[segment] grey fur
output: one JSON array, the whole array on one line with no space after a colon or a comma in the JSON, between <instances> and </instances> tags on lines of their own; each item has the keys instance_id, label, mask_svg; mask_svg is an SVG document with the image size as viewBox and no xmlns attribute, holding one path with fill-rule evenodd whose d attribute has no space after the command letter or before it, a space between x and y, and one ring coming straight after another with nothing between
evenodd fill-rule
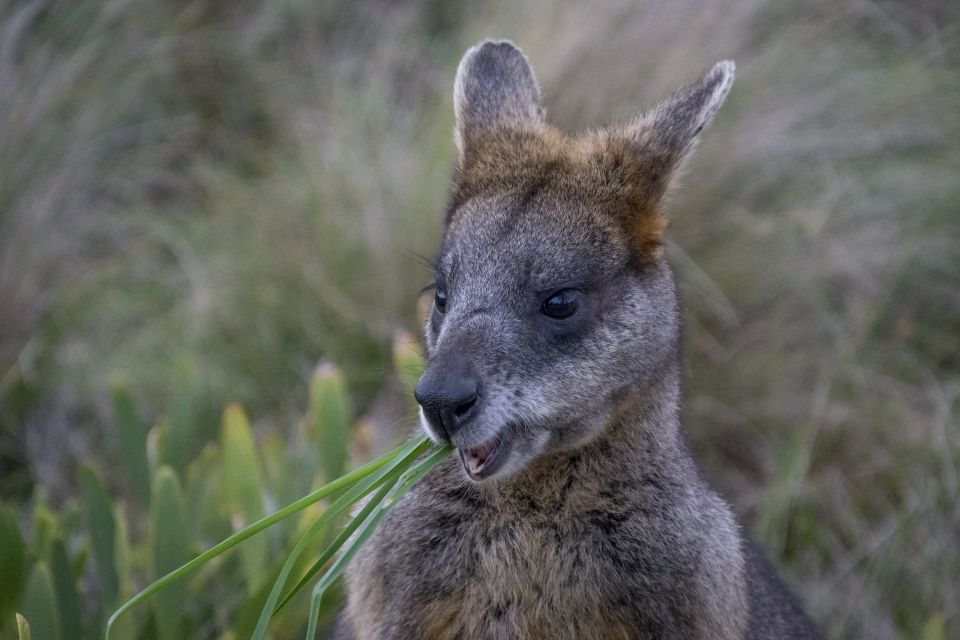
<instances>
[{"instance_id":1,"label":"grey fur","mask_svg":"<svg viewBox=\"0 0 960 640\"><path fill-rule=\"evenodd\" d=\"M505 462L487 480L471 481L456 455L439 467L399 503L358 556L348 571L349 603L336 637L369 639L634 638L816 638L818 634L743 534L727 504L703 480L685 444L680 424L680 321L673 277L658 248L663 229L661 199L672 174L725 97L733 80L733 63L722 63L651 111L620 128L571 139L544 124L534 76L521 52L507 42L486 42L470 50L459 67L455 91L461 159L438 264L437 285L447 294L445 312L435 309L427 323L428 375L440 380L468 376L479 381L479 400L457 429L443 429L425 419L422 427L436 439L449 438L462 452L496 439ZM544 299L560 288L580 291L581 308L567 320L550 319L540 312Z\"/></svg>"},{"instance_id":2,"label":"grey fur","mask_svg":"<svg viewBox=\"0 0 960 640\"><path fill-rule=\"evenodd\" d=\"M459 65L454 85L454 109L457 121L455 133L455 140L462 155L465 151L466 143L462 132L473 129L480 129L499 123L507 122L521 126L535 126L543 121L543 113L540 104L540 90L529 64L522 52L508 41L485 41L467 51Z\"/></svg>"}]
</instances>

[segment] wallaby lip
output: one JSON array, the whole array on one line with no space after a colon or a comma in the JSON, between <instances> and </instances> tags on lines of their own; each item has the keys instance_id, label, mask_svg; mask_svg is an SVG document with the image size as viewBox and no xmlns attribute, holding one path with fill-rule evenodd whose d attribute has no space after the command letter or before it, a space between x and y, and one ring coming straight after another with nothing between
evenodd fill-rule
<instances>
[{"instance_id":1,"label":"wallaby lip","mask_svg":"<svg viewBox=\"0 0 960 640\"><path fill-rule=\"evenodd\" d=\"M511 442L506 433L502 431L477 446L469 448L459 448L461 461L466 472L471 479L478 481L490 478L502 467L508 456Z\"/></svg>"}]
</instances>

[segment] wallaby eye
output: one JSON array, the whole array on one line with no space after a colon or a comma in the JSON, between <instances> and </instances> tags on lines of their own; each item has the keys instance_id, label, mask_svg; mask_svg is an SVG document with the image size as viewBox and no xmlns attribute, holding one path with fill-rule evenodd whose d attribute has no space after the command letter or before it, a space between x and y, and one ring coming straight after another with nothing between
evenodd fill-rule
<instances>
[{"instance_id":1,"label":"wallaby eye","mask_svg":"<svg viewBox=\"0 0 960 640\"><path fill-rule=\"evenodd\" d=\"M541 307L542 314L554 319L563 319L568 318L577 312L581 307L580 293L572 289L565 289L552 294L548 299L544 301Z\"/></svg>"},{"instance_id":2,"label":"wallaby eye","mask_svg":"<svg viewBox=\"0 0 960 640\"><path fill-rule=\"evenodd\" d=\"M441 313L445 313L446 309L447 301L447 294L443 289L437 288L435 294L435 298L434 300L436 309Z\"/></svg>"}]
</instances>

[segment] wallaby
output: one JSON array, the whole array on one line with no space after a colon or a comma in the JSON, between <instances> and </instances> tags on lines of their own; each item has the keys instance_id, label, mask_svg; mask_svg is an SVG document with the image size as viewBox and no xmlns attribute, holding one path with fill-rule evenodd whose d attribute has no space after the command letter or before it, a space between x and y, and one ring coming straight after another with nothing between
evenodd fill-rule
<instances>
[{"instance_id":1,"label":"wallaby","mask_svg":"<svg viewBox=\"0 0 960 640\"><path fill-rule=\"evenodd\" d=\"M426 325L427 367L415 390L423 428L435 441L449 441L459 450L399 502L348 569L348 604L338 623L337 637L381 640L440 639L651 639L816 638L820 636L753 544L746 539L728 505L705 483L686 445L680 423L680 318L674 280L661 248L667 223L663 201L673 175L729 92L734 78L734 63L722 61L690 85L626 124L571 137L546 124L537 83L524 54L508 41L486 41L467 51L457 71L454 96L458 164L436 269L434 305Z\"/></svg>"}]
</instances>

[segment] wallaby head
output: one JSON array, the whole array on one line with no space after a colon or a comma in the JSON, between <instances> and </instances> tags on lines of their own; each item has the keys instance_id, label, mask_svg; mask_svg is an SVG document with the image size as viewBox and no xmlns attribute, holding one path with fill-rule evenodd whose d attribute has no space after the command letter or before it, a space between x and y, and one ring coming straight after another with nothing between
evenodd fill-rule
<instances>
[{"instance_id":1,"label":"wallaby head","mask_svg":"<svg viewBox=\"0 0 960 640\"><path fill-rule=\"evenodd\" d=\"M434 307L426 324L428 366L416 389L425 431L437 440L450 440L459 450L467 476L478 481L508 477L554 451L578 447L602 433L626 399L650 391L662 378L675 374L679 336L679 321L674 282L661 250L667 219L662 206L672 177L730 90L734 75L733 62L720 62L702 77L626 124L571 137L546 124L537 83L525 56L508 41L487 41L469 50L458 67L454 96L458 166L436 270Z\"/></svg>"}]
</instances>

